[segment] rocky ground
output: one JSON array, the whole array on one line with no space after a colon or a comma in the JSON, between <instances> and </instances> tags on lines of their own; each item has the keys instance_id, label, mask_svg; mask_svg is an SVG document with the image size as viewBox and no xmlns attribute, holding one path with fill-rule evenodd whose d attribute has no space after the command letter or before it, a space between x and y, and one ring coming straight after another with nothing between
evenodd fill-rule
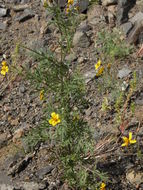
<instances>
[{"instance_id":1,"label":"rocky ground","mask_svg":"<svg viewBox=\"0 0 143 190\"><path fill-rule=\"evenodd\" d=\"M81 5L81 18L83 18L74 36L73 42L74 46L73 51L66 59L77 65L78 63L85 78L88 92L88 98L92 102L91 107L85 110L85 116L90 125L95 128L95 139L97 142L95 149L97 160L99 159L97 166L99 170L109 173L110 181L106 189L121 190L128 190L143 189L143 169L142 165L143 161L143 104L143 63L142 58L143 52L142 48L143 36L143 4L142 0L133 1L125 0L103 0L99 3L94 3L88 6L88 0L83 0L85 4ZM51 163L48 149L46 144L41 144L32 152L28 154L28 147L21 138L32 128L38 127L42 117L42 104L39 98L39 92L35 92L27 81L11 67L15 64L19 71L25 66L30 68L35 64L26 51L22 50L17 57L15 49L17 43L21 43L31 48L36 50L49 48L58 53L56 41L58 34L57 30L52 26L48 26L49 18L43 6L43 2L39 0L0 0L0 61L6 59L11 70L9 74L4 78L0 75L0 170L0 190L38 190L47 189L52 190L57 189L61 189L65 190L66 188L60 181L56 163ZM111 124L114 117L112 113L108 114L104 117L103 113L99 111L101 108L101 97L97 95L97 89L95 85L95 73L94 64L98 61L98 57L100 49L100 44L96 44L97 34L103 29L109 31L117 28L123 32L126 43L134 45L134 51L126 58L117 63L118 73L119 78L128 81L132 72L136 71L140 84L134 96L136 107L135 114L129 122L127 129L127 135L129 130L135 133L139 144L140 156L133 150L132 154L123 150L119 147L120 135L120 130ZM113 136L117 136L117 143L111 140ZM64 1L60 0L59 5L61 6Z\"/></svg>"}]
</instances>

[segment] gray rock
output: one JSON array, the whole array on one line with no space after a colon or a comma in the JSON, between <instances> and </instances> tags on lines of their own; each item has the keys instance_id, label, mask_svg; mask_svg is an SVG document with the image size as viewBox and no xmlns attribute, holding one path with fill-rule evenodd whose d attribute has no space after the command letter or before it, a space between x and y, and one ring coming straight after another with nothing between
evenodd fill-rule
<instances>
[{"instance_id":1,"label":"gray rock","mask_svg":"<svg viewBox=\"0 0 143 190\"><path fill-rule=\"evenodd\" d=\"M105 21L104 12L103 8L102 7L97 5L98 6L94 6L90 7L88 11L87 10L88 23L93 26L97 24L102 21Z\"/></svg>"},{"instance_id":2,"label":"gray rock","mask_svg":"<svg viewBox=\"0 0 143 190\"><path fill-rule=\"evenodd\" d=\"M133 1L129 0L118 0L117 13L117 24L119 25L125 22L127 22L128 18L128 13L133 6L135 5L136 1L137 0L131 0Z\"/></svg>"},{"instance_id":3,"label":"gray rock","mask_svg":"<svg viewBox=\"0 0 143 190\"><path fill-rule=\"evenodd\" d=\"M143 20L143 13L142 12L138 12L135 16L130 19L129 21L134 24L137 22L139 22Z\"/></svg>"},{"instance_id":4,"label":"gray rock","mask_svg":"<svg viewBox=\"0 0 143 190\"><path fill-rule=\"evenodd\" d=\"M5 184L0 184L0 190L14 190L15 189L14 186Z\"/></svg>"},{"instance_id":5,"label":"gray rock","mask_svg":"<svg viewBox=\"0 0 143 190\"><path fill-rule=\"evenodd\" d=\"M14 5L18 4L22 4L29 3L32 1L30 0L5 0L6 3L10 3Z\"/></svg>"},{"instance_id":6,"label":"gray rock","mask_svg":"<svg viewBox=\"0 0 143 190\"><path fill-rule=\"evenodd\" d=\"M137 69L137 76L139 80L143 81L143 65L142 65ZM142 95L143 95L143 94ZM143 97L143 96L142 97Z\"/></svg>"},{"instance_id":7,"label":"gray rock","mask_svg":"<svg viewBox=\"0 0 143 190\"><path fill-rule=\"evenodd\" d=\"M72 54L67 55L65 59L67 61L71 63L72 62L76 60L77 58L76 54L74 53L70 53Z\"/></svg>"},{"instance_id":8,"label":"gray rock","mask_svg":"<svg viewBox=\"0 0 143 190\"><path fill-rule=\"evenodd\" d=\"M28 154L30 155L26 155L26 157L21 161L15 165L11 168L9 169L8 174L9 175L15 176L15 174L19 173L25 169L26 168L33 157L34 154Z\"/></svg>"},{"instance_id":9,"label":"gray rock","mask_svg":"<svg viewBox=\"0 0 143 190\"><path fill-rule=\"evenodd\" d=\"M88 9L87 13L88 21L92 20L94 18L99 18L101 14L102 16L104 13L103 8L99 5L95 5L97 6L93 6Z\"/></svg>"},{"instance_id":10,"label":"gray rock","mask_svg":"<svg viewBox=\"0 0 143 190\"><path fill-rule=\"evenodd\" d=\"M143 181L143 172L139 171L137 173L137 171L132 169L132 170L127 172L126 174L126 178L131 184L135 186L139 186Z\"/></svg>"},{"instance_id":11,"label":"gray rock","mask_svg":"<svg viewBox=\"0 0 143 190\"><path fill-rule=\"evenodd\" d=\"M23 183L22 183L21 187L25 190L39 190L39 184L35 182L25 182Z\"/></svg>"},{"instance_id":12,"label":"gray rock","mask_svg":"<svg viewBox=\"0 0 143 190\"><path fill-rule=\"evenodd\" d=\"M41 169L37 171L37 177L38 175L39 179L43 179L44 177L44 175L51 173L51 172L54 168L54 166L53 165L49 165L49 166L41 168Z\"/></svg>"},{"instance_id":13,"label":"gray rock","mask_svg":"<svg viewBox=\"0 0 143 190\"><path fill-rule=\"evenodd\" d=\"M77 29L77 31L86 32L87 32L92 29L90 25L89 27L87 20L86 20L82 22L81 22Z\"/></svg>"},{"instance_id":14,"label":"gray rock","mask_svg":"<svg viewBox=\"0 0 143 190\"><path fill-rule=\"evenodd\" d=\"M23 83L22 85L20 85L19 89L19 93L23 93L26 92L26 89Z\"/></svg>"},{"instance_id":15,"label":"gray rock","mask_svg":"<svg viewBox=\"0 0 143 190\"><path fill-rule=\"evenodd\" d=\"M55 1L58 5L58 6L62 8L63 7L65 6L67 1L65 0L55 0Z\"/></svg>"},{"instance_id":16,"label":"gray rock","mask_svg":"<svg viewBox=\"0 0 143 190\"><path fill-rule=\"evenodd\" d=\"M1 22L0 23L0 30L6 30L7 25Z\"/></svg>"},{"instance_id":17,"label":"gray rock","mask_svg":"<svg viewBox=\"0 0 143 190\"><path fill-rule=\"evenodd\" d=\"M117 76L119 76L117 77L121 79L127 77L132 71L126 67L120 70L119 71Z\"/></svg>"},{"instance_id":18,"label":"gray rock","mask_svg":"<svg viewBox=\"0 0 143 190\"><path fill-rule=\"evenodd\" d=\"M24 22L29 19L30 19L35 16L34 12L30 9L25 9L22 15L17 17L15 20L20 22Z\"/></svg>"},{"instance_id":19,"label":"gray rock","mask_svg":"<svg viewBox=\"0 0 143 190\"><path fill-rule=\"evenodd\" d=\"M0 134L0 148L1 148L7 144L6 140L7 142L7 135L5 133L1 133L3 134Z\"/></svg>"},{"instance_id":20,"label":"gray rock","mask_svg":"<svg viewBox=\"0 0 143 190\"><path fill-rule=\"evenodd\" d=\"M87 10L89 4L89 0L79 0L77 4L77 5L79 8L79 12L82 13Z\"/></svg>"},{"instance_id":21,"label":"gray rock","mask_svg":"<svg viewBox=\"0 0 143 190\"><path fill-rule=\"evenodd\" d=\"M138 105L143 106L143 92L141 92L139 96L139 97L136 98L135 103ZM143 75L142 76L143 78Z\"/></svg>"},{"instance_id":22,"label":"gray rock","mask_svg":"<svg viewBox=\"0 0 143 190\"><path fill-rule=\"evenodd\" d=\"M0 8L0 17L3 17L7 15L7 9L4 8Z\"/></svg>"},{"instance_id":23,"label":"gray rock","mask_svg":"<svg viewBox=\"0 0 143 190\"><path fill-rule=\"evenodd\" d=\"M141 129L140 127L138 134L139 136L143 136L143 126Z\"/></svg>"},{"instance_id":24,"label":"gray rock","mask_svg":"<svg viewBox=\"0 0 143 190\"><path fill-rule=\"evenodd\" d=\"M86 84L92 80L96 77L96 74L95 69L93 69L89 71L84 74L85 84L86 82Z\"/></svg>"},{"instance_id":25,"label":"gray rock","mask_svg":"<svg viewBox=\"0 0 143 190\"><path fill-rule=\"evenodd\" d=\"M102 5L105 6L113 5L117 4L118 0L102 0Z\"/></svg>"},{"instance_id":26,"label":"gray rock","mask_svg":"<svg viewBox=\"0 0 143 190\"><path fill-rule=\"evenodd\" d=\"M15 12L23 11L29 7L29 5L27 4L19 4L21 5L16 5L12 7Z\"/></svg>"},{"instance_id":27,"label":"gray rock","mask_svg":"<svg viewBox=\"0 0 143 190\"><path fill-rule=\"evenodd\" d=\"M114 25L115 21L115 17L114 14L113 14L110 12L108 12L108 18L109 24L114 26L115 24Z\"/></svg>"},{"instance_id":28,"label":"gray rock","mask_svg":"<svg viewBox=\"0 0 143 190\"><path fill-rule=\"evenodd\" d=\"M131 30L133 26L134 25L130 22L129 22L122 24L120 27L121 31L127 36Z\"/></svg>"},{"instance_id":29,"label":"gray rock","mask_svg":"<svg viewBox=\"0 0 143 190\"><path fill-rule=\"evenodd\" d=\"M79 31L78 31L74 34L73 41L73 45L77 47L86 48L90 46L90 41L86 33Z\"/></svg>"},{"instance_id":30,"label":"gray rock","mask_svg":"<svg viewBox=\"0 0 143 190\"><path fill-rule=\"evenodd\" d=\"M138 44L143 44L143 31L141 32L140 33L138 37Z\"/></svg>"},{"instance_id":31,"label":"gray rock","mask_svg":"<svg viewBox=\"0 0 143 190\"><path fill-rule=\"evenodd\" d=\"M29 42L29 45L32 49L37 50L37 49L40 50L46 51L48 46L48 40L46 39L36 39L38 40L33 40Z\"/></svg>"},{"instance_id":32,"label":"gray rock","mask_svg":"<svg viewBox=\"0 0 143 190\"><path fill-rule=\"evenodd\" d=\"M143 20L141 21L136 23L129 34L127 40L127 42L131 44L136 43L139 38L140 33L143 31Z\"/></svg>"},{"instance_id":33,"label":"gray rock","mask_svg":"<svg viewBox=\"0 0 143 190\"><path fill-rule=\"evenodd\" d=\"M60 8L65 7L65 6L67 2L67 0L54 0L54 3L55 1ZM41 0L41 1L44 6L44 0ZM48 2L48 1L47 0L47 2Z\"/></svg>"}]
</instances>

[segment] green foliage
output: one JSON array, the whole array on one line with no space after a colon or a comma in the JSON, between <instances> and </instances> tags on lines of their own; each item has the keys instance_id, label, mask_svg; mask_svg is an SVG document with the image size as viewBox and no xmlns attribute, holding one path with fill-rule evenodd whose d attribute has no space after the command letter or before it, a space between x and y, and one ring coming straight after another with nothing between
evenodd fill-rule
<instances>
[{"instance_id":1,"label":"green foliage","mask_svg":"<svg viewBox=\"0 0 143 190\"><path fill-rule=\"evenodd\" d=\"M98 4L102 1L98 0L90 0L89 5L96 4Z\"/></svg>"},{"instance_id":2,"label":"green foliage","mask_svg":"<svg viewBox=\"0 0 143 190\"><path fill-rule=\"evenodd\" d=\"M70 64L66 62L65 58L70 51L71 51L73 34L76 28L77 21L76 20L76 15L75 11L71 11L68 15L61 11L57 6L55 7L48 7L50 14L53 15L53 23L58 27L60 34L59 45L61 52L61 59L59 60L54 53L49 50L46 54L42 52L35 52L37 57L38 63L35 68L29 71L27 69L27 74L28 78L33 86L38 90L44 90L44 108L44 117L45 119L40 127L33 130L30 134L25 137L25 142L27 142L31 147L36 145L40 141L48 141L49 145L53 146L52 151L56 159L60 161L60 167L62 171L62 178L68 182L69 187L76 189L86 189L91 186L93 190L97 187L101 177L99 175L100 172L95 169L89 170L89 166L96 163L93 155L94 151L94 142L92 132L88 125L84 120L84 114L83 110L88 104L85 97L86 96L85 85L84 81L77 67L72 70ZM54 126L50 125L51 113L55 112L60 118L59 123Z\"/></svg>"},{"instance_id":3,"label":"green foliage","mask_svg":"<svg viewBox=\"0 0 143 190\"><path fill-rule=\"evenodd\" d=\"M132 49L132 47L126 44L125 41L122 40L121 35L118 31L108 32L110 31L103 31L98 34L98 42L101 43L101 53L100 51L101 56L99 57L103 57L102 56L109 61L114 61L116 59L121 59L129 55Z\"/></svg>"}]
</instances>

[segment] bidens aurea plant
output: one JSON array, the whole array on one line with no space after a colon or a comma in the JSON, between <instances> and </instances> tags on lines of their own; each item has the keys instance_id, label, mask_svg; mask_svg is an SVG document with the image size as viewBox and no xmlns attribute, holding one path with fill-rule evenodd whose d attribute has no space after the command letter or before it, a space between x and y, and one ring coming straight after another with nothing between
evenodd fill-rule
<instances>
[{"instance_id":1,"label":"bidens aurea plant","mask_svg":"<svg viewBox=\"0 0 143 190\"><path fill-rule=\"evenodd\" d=\"M47 4L46 6L52 16L53 15L52 21L58 29L60 34L57 40L58 49L60 49L60 55L57 59L55 52L48 50L46 54L42 52L36 52L37 58L39 62L35 68L30 72L28 71L28 76L35 88L36 85L38 91L42 90L40 93L40 99L43 100L44 110L44 117L45 119L37 131L39 131L29 135L26 140L32 144L36 144L35 139L38 141L48 141L48 144L52 146L54 141L54 147L52 147L52 152L54 160L58 164L60 171L62 180L67 182L68 186L74 189L89 189L93 190L100 187L101 181L105 181L108 179L95 168L94 166L91 172L90 166L92 165L96 166L95 158L93 154L95 140L93 138L92 132L84 118L84 110L88 105L86 98L86 93L84 80L79 71L75 66L71 71L71 63L66 61L66 56L72 51L72 46L73 36L77 26L77 12L73 7L67 15L65 10L62 11L58 6L53 4L50 8ZM67 6L73 5L73 1L69 0ZM48 99L44 93L43 92L48 92Z\"/></svg>"}]
</instances>

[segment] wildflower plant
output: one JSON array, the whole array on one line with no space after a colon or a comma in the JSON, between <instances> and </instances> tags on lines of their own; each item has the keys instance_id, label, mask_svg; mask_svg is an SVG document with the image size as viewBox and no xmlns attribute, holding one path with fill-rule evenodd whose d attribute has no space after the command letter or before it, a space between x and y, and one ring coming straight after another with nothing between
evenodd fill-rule
<instances>
[{"instance_id":1,"label":"wildflower plant","mask_svg":"<svg viewBox=\"0 0 143 190\"><path fill-rule=\"evenodd\" d=\"M66 10L62 11L57 5L49 6L46 3L46 7L51 15L53 15L53 22L58 29L60 34L60 38L58 42L60 50L60 60L52 51L48 50L47 53L39 52L35 52L39 63L35 68L30 71L27 70L27 75L31 82L40 92L40 99L44 101L44 120L41 125L37 130L35 129L26 136L24 141L31 146L34 145L40 141L48 141L52 151L54 159L59 162L59 168L61 171L62 179L68 181L68 186L77 189L87 189L85 188L95 189L97 186L100 187L100 172L95 169L90 169L90 165L96 165L94 154L94 146L93 133L84 119L84 108L87 107L88 103L86 99L86 90L84 80L80 74L79 69L74 67L71 71L71 64L66 61L65 57L71 52L73 35L77 25L77 12L74 8L69 10L68 15ZM73 1L68 1L68 5L72 6ZM45 94L48 90L48 95ZM107 179L105 176L104 181Z\"/></svg>"},{"instance_id":2,"label":"wildflower plant","mask_svg":"<svg viewBox=\"0 0 143 190\"><path fill-rule=\"evenodd\" d=\"M113 30L115 31L102 31L99 33L98 34L98 38L97 43L100 43L102 46L100 53L100 57L104 57L107 61L112 63L113 62L117 59L121 59L124 58L129 55L133 48L133 47L126 44L123 40L122 34L117 30Z\"/></svg>"}]
</instances>

